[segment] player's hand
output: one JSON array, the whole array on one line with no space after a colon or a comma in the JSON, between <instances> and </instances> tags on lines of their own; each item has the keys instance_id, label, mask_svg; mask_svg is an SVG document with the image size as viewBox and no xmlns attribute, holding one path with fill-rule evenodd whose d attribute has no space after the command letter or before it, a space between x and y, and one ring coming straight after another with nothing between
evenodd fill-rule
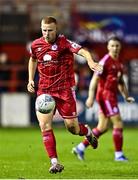
<instances>
[{"instance_id":1,"label":"player's hand","mask_svg":"<svg viewBox=\"0 0 138 180\"><path fill-rule=\"evenodd\" d=\"M127 97L125 100L130 103L136 102L134 101L136 100L132 97Z\"/></svg>"},{"instance_id":2,"label":"player's hand","mask_svg":"<svg viewBox=\"0 0 138 180\"><path fill-rule=\"evenodd\" d=\"M27 85L27 89L30 93L34 93L35 91L35 85L34 81L29 81Z\"/></svg>"},{"instance_id":3,"label":"player's hand","mask_svg":"<svg viewBox=\"0 0 138 180\"><path fill-rule=\"evenodd\" d=\"M92 70L97 72L101 74L103 71L103 66L95 62L89 65L91 69Z\"/></svg>"},{"instance_id":4,"label":"player's hand","mask_svg":"<svg viewBox=\"0 0 138 180\"><path fill-rule=\"evenodd\" d=\"M88 97L86 100L85 104L87 108L88 108L92 107L94 102L92 98Z\"/></svg>"}]
</instances>

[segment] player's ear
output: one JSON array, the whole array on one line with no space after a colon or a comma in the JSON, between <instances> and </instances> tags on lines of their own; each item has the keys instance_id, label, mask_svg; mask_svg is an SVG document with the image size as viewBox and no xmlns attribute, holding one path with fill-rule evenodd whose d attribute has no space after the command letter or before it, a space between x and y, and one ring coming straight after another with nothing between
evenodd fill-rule
<instances>
[{"instance_id":1,"label":"player's ear","mask_svg":"<svg viewBox=\"0 0 138 180\"><path fill-rule=\"evenodd\" d=\"M119 46L120 50L122 49L122 45L123 44L119 43L120 47Z\"/></svg>"},{"instance_id":2,"label":"player's ear","mask_svg":"<svg viewBox=\"0 0 138 180\"><path fill-rule=\"evenodd\" d=\"M59 25L56 25L56 30L58 34L59 31Z\"/></svg>"},{"instance_id":3,"label":"player's ear","mask_svg":"<svg viewBox=\"0 0 138 180\"><path fill-rule=\"evenodd\" d=\"M59 34L59 30L57 26L56 29L57 34Z\"/></svg>"},{"instance_id":4,"label":"player's ear","mask_svg":"<svg viewBox=\"0 0 138 180\"><path fill-rule=\"evenodd\" d=\"M109 46L109 42L107 45L107 50L109 51L110 50Z\"/></svg>"}]
</instances>

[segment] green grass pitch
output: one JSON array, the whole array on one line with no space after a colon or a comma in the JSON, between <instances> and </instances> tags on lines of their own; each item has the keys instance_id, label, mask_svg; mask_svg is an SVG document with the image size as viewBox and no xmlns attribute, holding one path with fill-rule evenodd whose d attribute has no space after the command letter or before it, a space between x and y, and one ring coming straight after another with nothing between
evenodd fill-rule
<instances>
[{"instance_id":1,"label":"green grass pitch","mask_svg":"<svg viewBox=\"0 0 138 180\"><path fill-rule=\"evenodd\" d=\"M71 152L72 147L74 146L82 140L82 137L72 135L63 128L54 128L57 141L57 148L60 162L65 166L65 170L61 173L55 174L50 174L48 171L50 164L44 149L39 128L33 127L35 128L0 128L0 179L138 179L138 142L137 138L138 134L138 128L126 128L124 131L124 149L125 155L129 158L129 162L114 162L114 158L112 138L112 134L111 130L101 137L99 141L99 149L94 150L90 147L86 150L86 154L84 162L78 160Z\"/></svg>"}]
</instances>

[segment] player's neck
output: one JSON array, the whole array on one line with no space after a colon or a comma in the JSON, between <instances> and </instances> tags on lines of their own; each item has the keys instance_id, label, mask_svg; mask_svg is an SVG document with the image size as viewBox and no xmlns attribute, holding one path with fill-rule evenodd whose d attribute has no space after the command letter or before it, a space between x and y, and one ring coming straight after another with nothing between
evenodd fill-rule
<instances>
[{"instance_id":1,"label":"player's neck","mask_svg":"<svg viewBox=\"0 0 138 180\"><path fill-rule=\"evenodd\" d=\"M56 35L55 39L52 39L54 40L49 42L46 38L43 37L44 41L49 44L53 44L57 41L58 35Z\"/></svg>"},{"instance_id":2,"label":"player's neck","mask_svg":"<svg viewBox=\"0 0 138 180\"><path fill-rule=\"evenodd\" d=\"M110 57L115 60L119 58L119 55L117 54L113 54L109 53Z\"/></svg>"}]
</instances>

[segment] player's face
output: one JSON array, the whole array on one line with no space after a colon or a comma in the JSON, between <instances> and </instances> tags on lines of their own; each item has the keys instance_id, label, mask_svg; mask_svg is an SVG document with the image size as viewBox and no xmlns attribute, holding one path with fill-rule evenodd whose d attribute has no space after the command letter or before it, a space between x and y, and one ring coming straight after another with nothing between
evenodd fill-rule
<instances>
[{"instance_id":1,"label":"player's face","mask_svg":"<svg viewBox=\"0 0 138 180\"><path fill-rule=\"evenodd\" d=\"M57 25L55 23L45 24L43 21L41 24L42 34L46 41L46 42L51 43L52 43L56 40L57 32Z\"/></svg>"},{"instance_id":2,"label":"player's face","mask_svg":"<svg viewBox=\"0 0 138 180\"><path fill-rule=\"evenodd\" d=\"M121 48L121 43L119 41L115 40L111 40L108 42L108 46L107 46L109 53L113 58L117 58L119 55Z\"/></svg>"}]
</instances>

